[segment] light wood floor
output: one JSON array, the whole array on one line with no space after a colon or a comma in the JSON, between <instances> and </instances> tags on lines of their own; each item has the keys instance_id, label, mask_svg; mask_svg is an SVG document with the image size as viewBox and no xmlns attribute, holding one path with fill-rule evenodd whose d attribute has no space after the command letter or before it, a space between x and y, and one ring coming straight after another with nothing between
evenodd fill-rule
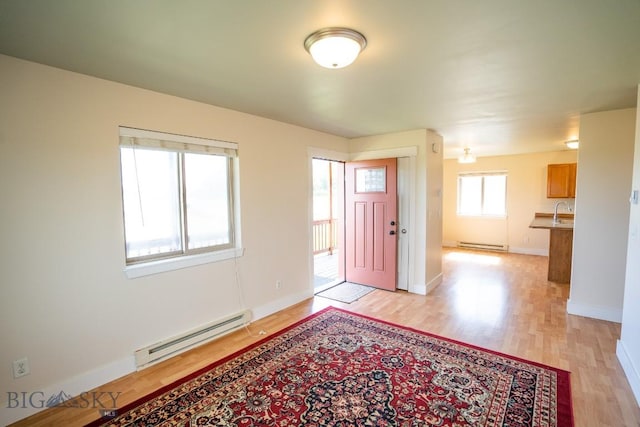
<instances>
[{"instance_id":1,"label":"light wood floor","mask_svg":"<svg viewBox=\"0 0 640 427\"><path fill-rule=\"evenodd\" d=\"M619 337L620 325L566 314L566 302L569 292L568 286L546 282L547 257L452 250L444 250L444 282L426 297L399 291L394 293L378 290L351 304L345 304L317 297L260 320L243 329L157 365L105 385L98 390L122 393L116 401L121 406L264 337L258 333L265 330L269 334L327 306L332 305L379 318L571 371L575 427L640 426L640 410L615 355L616 341ZM82 425L99 417L96 409L53 408L20 422L19 426Z\"/></svg>"}]
</instances>

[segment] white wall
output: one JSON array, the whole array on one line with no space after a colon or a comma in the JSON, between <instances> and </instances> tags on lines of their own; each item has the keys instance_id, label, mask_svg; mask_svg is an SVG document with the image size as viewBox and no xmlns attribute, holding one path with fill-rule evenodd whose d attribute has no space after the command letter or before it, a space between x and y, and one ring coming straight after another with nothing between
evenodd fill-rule
<instances>
[{"instance_id":1,"label":"white wall","mask_svg":"<svg viewBox=\"0 0 640 427\"><path fill-rule=\"evenodd\" d=\"M567 309L568 313L618 322L622 321L622 310L627 254L627 235L629 228L629 197L632 178L636 109L623 109L582 115L580 121L580 147L578 157L578 164L575 225L574 232L571 289Z\"/></svg>"},{"instance_id":2,"label":"white wall","mask_svg":"<svg viewBox=\"0 0 640 427\"><path fill-rule=\"evenodd\" d=\"M449 159L444 161L444 202L443 239L446 245L454 245L458 241L465 241L495 244L507 244L511 252L548 256L549 242L549 230L528 228L536 212L553 212L554 203L561 199L550 199L546 198L547 178L547 164L572 163L577 161L577 154L575 150L560 151L501 156L479 157L476 163L468 164L459 164L456 159ZM460 172L499 171L507 171L507 218L462 217L457 215L457 179ZM570 206L574 204L574 199L566 199ZM561 213L567 209L561 205Z\"/></svg>"},{"instance_id":3,"label":"white wall","mask_svg":"<svg viewBox=\"0 0 640 427\"><path fill-rule=\"evenodd\" d=\"M134 350L247 307L260 317L311 296L308 209L309 190L307 146L347 152L346 139L216 107L35 64L0 55L0 186L2 218L0 309L0 406L5 409L8 391L39 391L75 394L132 371ZM124 276L124 245L120 189L118 125L238 142L239 146L242 239L246 254L237 260L239 286L234 282L236 266L232 260L129 280ZM28 356L32 374L15 380L11 374L11 362ZM1 409L0 425L32 412ZM281 280L282 288L276 292L275 280Z\"/></svg>"},{"instance_id":4,"label":"white wall","mask_svg":"<svg viewBox=\"0 0 640 427\"><path fill-rule=\"evenodd\" d=\"M640 204L631 204L630 208L628 244L627 249L625 286L621 336L617 348L617 355L624 369L637 401L640 405L640 261ZM636 113L635 148L633 164L633 170L632 189L640 191L640 108ZM638 105L640 105L640 85L638 91Z\"/></svg>"},{"instance_id":5,"label":"white wall","mask_svg":"<svg viewBox=\"0 0 640 427\"><path fill-rule=\"evenodd\" d=\"M414 243L411 256L413 271L409 279L409 292L424 294L440 283L442 274L441 259L441 248L442 244L441 229L441 199L437 194L441 192L442 137L434 132L429 130L422 129L403 132L352 139L349 144L351 153L360 152L381 151L403 147L417 147L418 151L416 156L415 197L414 228L408 232L414 234ZM431 149L431 143L439 144L438 153L434 153Z\"/></svg>"}]
</instances>

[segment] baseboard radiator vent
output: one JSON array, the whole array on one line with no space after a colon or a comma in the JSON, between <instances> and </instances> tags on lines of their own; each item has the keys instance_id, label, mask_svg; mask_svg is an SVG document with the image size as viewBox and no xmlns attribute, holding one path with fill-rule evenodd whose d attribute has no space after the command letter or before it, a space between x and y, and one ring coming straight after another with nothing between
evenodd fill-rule
<instances>
[{"instance_id":1,"label":"baseboard radiator vent","mask_svg":"<svg viewBox=\"0 0 640 427\"><path fill-rule=\"evenodd\" d=\"M185 351L194 347L205 343L248 324L251 318L250 310L246 310L235 314L230 315L182 334L169 338L147 347L138 350L134 352L136 366L138 370L145 368L169 357Z\"/></svg>"},{"instance_id":2,"label":"baseboard radiator vent","mask_svg":"<svg viewBox=\"0 0 640 427\"><path fill-rule=\"evenodd\" d=\"M462 248L476 249L485 250L499 251L504 252L508 251L508 245L497 244L479 243L459 241L457 243L457 247Z\"/></svg>"}]
</instances>

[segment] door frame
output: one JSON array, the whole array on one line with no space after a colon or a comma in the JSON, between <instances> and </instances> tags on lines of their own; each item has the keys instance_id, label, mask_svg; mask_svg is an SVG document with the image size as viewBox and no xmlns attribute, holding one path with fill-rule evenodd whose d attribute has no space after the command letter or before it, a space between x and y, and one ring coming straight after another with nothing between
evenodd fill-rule
<instances>
[{"instance_id":1,"label":"door frame","mask_svg":"<svg viewBox=\"0 0 640 427\"><path fill-rule=\"evenodd\" d=\"M416 250L416 196L416 174L417 166L418 146L409 146L404 147L347 153L308 146L308 180L309 184L308 207L309 241L308 245L309 285L313 294L313 244L312 240L313 202L312 158L319 158L344 162L375 159L408 157L407 189L397 189L408 195L408 246L407 261L408 265L407 274L407 291L414 293L422 293L416 287L420 281L416 279L416 262L415 258Z\"/></svg>"}]
</instances>

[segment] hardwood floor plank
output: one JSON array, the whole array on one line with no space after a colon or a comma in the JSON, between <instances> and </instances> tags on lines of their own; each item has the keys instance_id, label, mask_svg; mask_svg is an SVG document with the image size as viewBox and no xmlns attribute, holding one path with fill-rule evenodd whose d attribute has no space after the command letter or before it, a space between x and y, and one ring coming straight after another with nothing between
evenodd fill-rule
<instances>
[{"instance_id":1,"label":"hardwood floor plank","mask_svg":"<svg viewBox=\"0 0 640 427\"><path fill-rule=\"evenodd\" d=\"M620 324L566 314L566 302L569 295L569 285L547 282L547 257L446 249L443 258L444 282L426 296L377 290L349 305L318 297L302 302L212 342L139 372L133 373L100 387L96 390L122 392L117 402L120 407L263 338L261 330L271 334L312 313L331 305L504 353L571 371L573 404L576 427L640 426L640 410L615 354ZM19 422L15 426L83 425L99 417L96 409L52 408Z\"/></svg>"}]
</instances>

